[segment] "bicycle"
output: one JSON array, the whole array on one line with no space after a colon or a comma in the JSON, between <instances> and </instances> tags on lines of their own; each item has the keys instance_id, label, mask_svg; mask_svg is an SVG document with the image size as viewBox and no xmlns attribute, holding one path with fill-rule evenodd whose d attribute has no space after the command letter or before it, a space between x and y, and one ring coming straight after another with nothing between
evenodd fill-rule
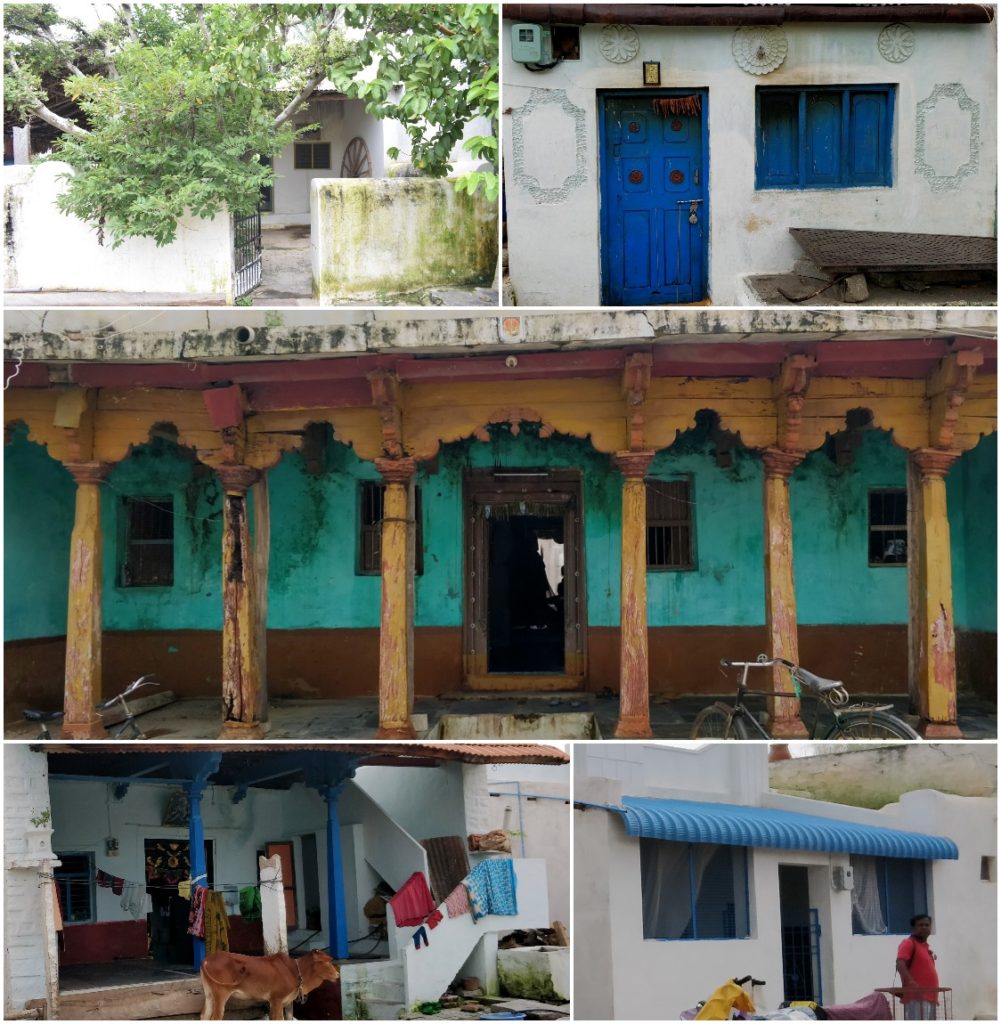
<instances>
[{"instance_id":1,"label":"bicycle","mask_svg":"<svg viewBox=\"0 0 1001 1024\"><path fill-rule=\"evenodd\" d=\"M159 686L151 673L138 678L131 683L119 694L96 706L95 710L100 716L111 711L118 703L126 716L110 734L109 738L147 739L136 721L136 716L125 700L139 689L148 686ZM33 709L26 709L23 713L24 719L37 723L40 728L39 739L48 741L52 738L48 727L51 722L61 721L65 715L63 710L49 712ZM125 736L126 731L132 734Z\"/></svg>"},{"instance_id":2,"label":"bicycle","mask_svg":"<svg viewBox=\"0 0 1001 1024\"><path fill-rule=\"evenodd\" d=\"M834 721L823 736L818 737L821 715L819 705L810 730L809 739L920 739L919 735L904 721L892 713L890 704L849 703L850 697L842 682L821 677L783 658L768 659L763 653L753 662L720 660L723 668L743 668L733 705L718 701L700 711L696 717L690 735L692 739L772 739L771 734L744 702L748 695L793 698L802 702L803 688L832 714ZM768 668L779 664L790 671L795 693L752 690L746 685L750 668Z\"/></svg>"}]
</instances>

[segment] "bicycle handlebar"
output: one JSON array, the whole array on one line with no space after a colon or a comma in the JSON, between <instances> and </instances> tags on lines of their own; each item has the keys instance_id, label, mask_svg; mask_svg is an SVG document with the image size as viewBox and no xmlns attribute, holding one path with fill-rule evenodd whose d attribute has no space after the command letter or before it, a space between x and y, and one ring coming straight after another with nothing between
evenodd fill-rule
<instances>
[{"instance_id":1,"label":"bicycle handlebar","mask_svg":"<svg viewBox=\"0 0 1001 1024\"><path fill-rule=\"evenodd\" d=\"M779 664L784 666L792 670L800 667L784 658L776 658L768 659L764 655L760 655L757 660L750 662L733 661L725 659L721 659L720 666L727 667L750 667L754 668L769 667Z\"/></svg>"}]
</instances>

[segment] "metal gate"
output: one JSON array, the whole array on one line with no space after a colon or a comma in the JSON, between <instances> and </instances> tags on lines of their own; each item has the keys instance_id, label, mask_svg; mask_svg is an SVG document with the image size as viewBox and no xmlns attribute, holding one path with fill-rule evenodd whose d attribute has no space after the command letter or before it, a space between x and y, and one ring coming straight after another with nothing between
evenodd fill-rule
<instances>
[{"instance_id":1,"label":"metal gate","mask_svg":"<svg viewBox=\"0 0 1001 1024\"><path fill-rule=\"evenodd\" d=\"M786 1000L813 1000L822 1003L822 983L820 945L821 932L818 909L809 908L809 925L782 926L782 943L784 994Z\"/></svg>"},{"instance_id":2,"label":"metal gate","mask_svg":"<svg viewBox=\"0 0 1001 1024\"><path fill-rule=\"evenodd\" d=\"M260 210L246 217L234 218L234 298L239 299L247 295L262 282L262 247Z\"/></svg>"}]
</instances>

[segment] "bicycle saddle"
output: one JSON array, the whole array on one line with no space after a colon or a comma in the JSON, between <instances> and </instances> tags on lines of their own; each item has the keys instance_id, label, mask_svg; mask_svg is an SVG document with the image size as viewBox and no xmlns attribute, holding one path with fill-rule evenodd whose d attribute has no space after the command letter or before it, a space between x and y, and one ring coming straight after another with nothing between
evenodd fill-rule
<instances>
[{"instance_id":1,"label":"bicycle saddle","mask_svg":"<svg viewBox=\"0 0 1001 1024\"><path fill-rule=\"evenodd\" d=\"M822 694L838 688L843 688L843 682L839 680L826 679L797 666L794 671L796 676L800 682L816 692Z\"/></svg>"},{"instance_id":2,"label":"bicycle saddle","mask_svg":"<svg viewBox=\"0 0 1001 1024\"><path fill-rule=\"evenodd\" d=\"M59 720L64 717L64 711L44 711L32 709L28 709L23 711L23 717L29 721L40 722L47 722Z\"/></svg>"}]
</instances>

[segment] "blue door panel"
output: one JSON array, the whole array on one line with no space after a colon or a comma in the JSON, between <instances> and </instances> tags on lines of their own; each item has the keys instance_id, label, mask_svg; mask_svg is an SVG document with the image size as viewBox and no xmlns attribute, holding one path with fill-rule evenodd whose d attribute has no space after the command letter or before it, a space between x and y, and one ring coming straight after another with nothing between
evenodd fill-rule
<instances>
[{"instance_id":1,"label":"blue door panel","mask_svg":"<svg viewBox=\"0 0 1001 1024\"><path fill-rule=\"evenodd\" d=\"M840 178L842 113L840 94L830 93L808 94L806 106L807 180L810 184L838 183Z\"/></svg>"},{"instance_id":2,"label":"blue door panel","mask_svg":"<svg viewBox=\"0 0 1001 1024\"><path fill-rule=\"evenodd\" d=\"M851 121L852 133L850 144L852 181L856 184L880 184L884 178L882 155L889 148L885 143L886 119L886 96L878 93L856 93L851 95L852 115Z\"/></svg>"},{"instance_id":3,"label":"blue door panel","mask_svg":"<svg viewBox=\"0 0 1001 1024\"><path fill-rule=\"evenodd\" d=\"M704 142L705 95L701 116L663 117L654 111L651 92L638 97L609 95L601 99L602 148L601 173L603 302L610 305L640 305L698 301L704 297L706 276L707 170Z\"/></svg>"}]
</instances>

